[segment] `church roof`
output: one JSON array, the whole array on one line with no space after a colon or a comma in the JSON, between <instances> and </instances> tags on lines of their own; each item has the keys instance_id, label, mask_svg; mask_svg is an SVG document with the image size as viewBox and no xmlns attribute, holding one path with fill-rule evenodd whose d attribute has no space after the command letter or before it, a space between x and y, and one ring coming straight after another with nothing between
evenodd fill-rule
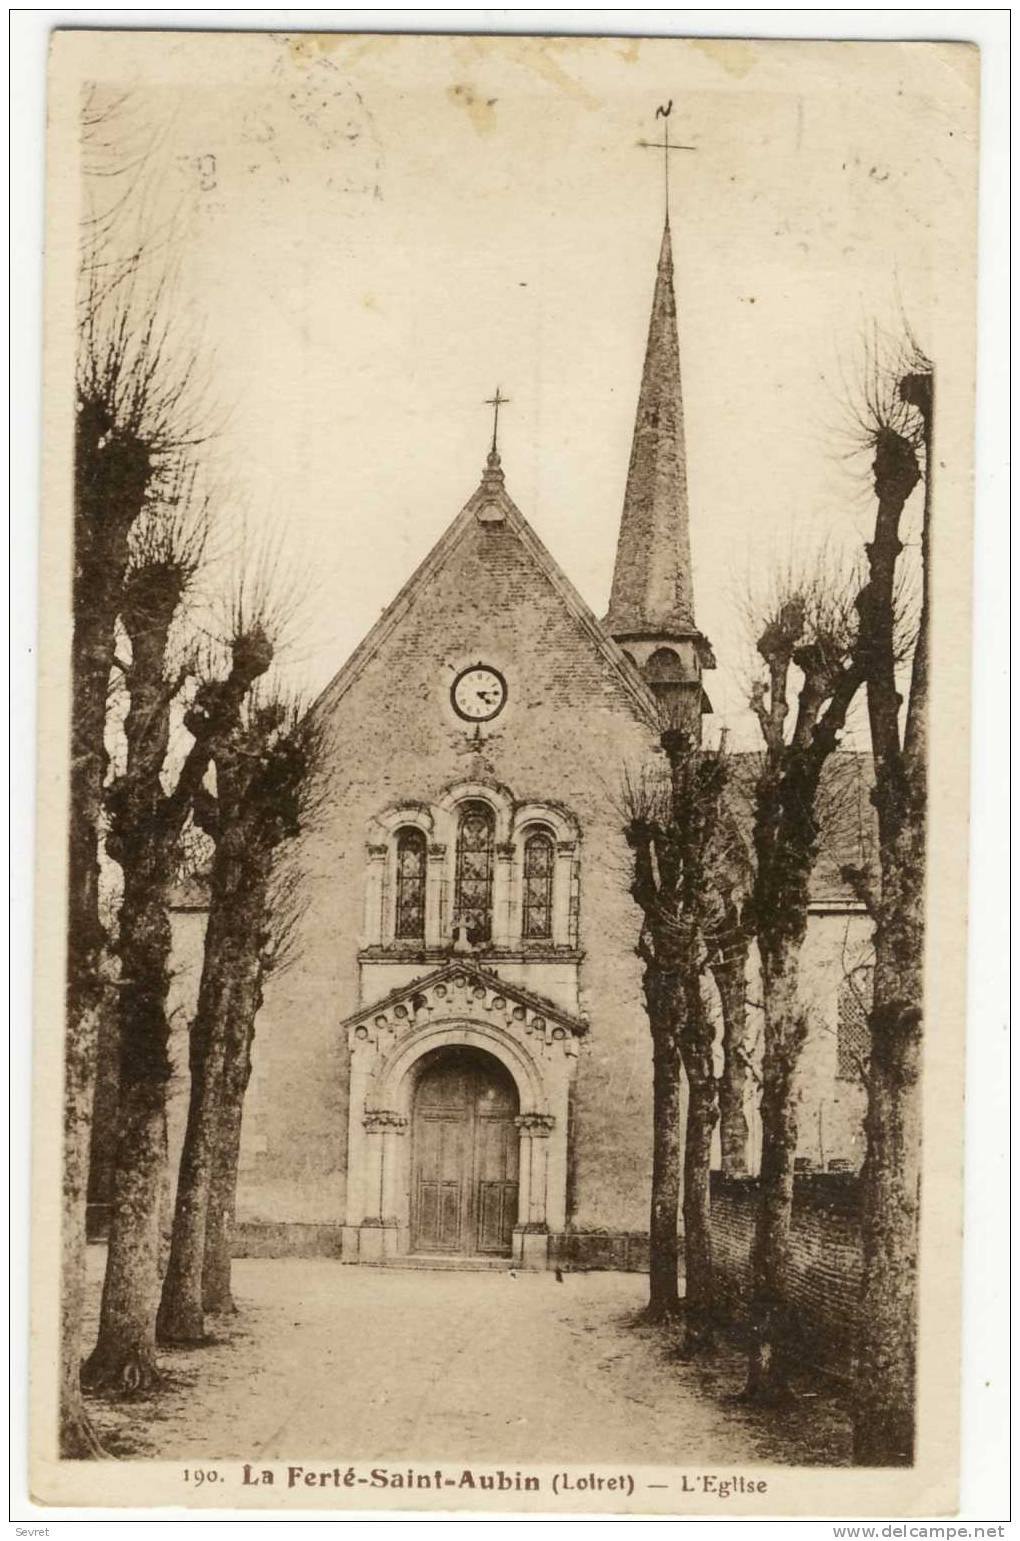
<instances>
[{"instance_id":1,"label":"church roof","mask_svg":"<svg viewBox=\"0 0 1020 1541\"><path fill-rule=\"evenodd\" d=\"M434 990L437 985L474 988L512 1003L525 1011L531 1019L539 1019L563 1026L576 1038L588 1033L588 1021L564 1011L544 996L501 978L468 958L461 957L396 988L384 997L364 1005L341 1022L341 1028L346 1029L357 1025L370 1017L384 1014L390 1009Z\"/></svg>"},{"instance_id":2,"label":"church roof","mask_svg":"<svg viewBox=\"0 0 1020 1541\"><path fill-rule=\"evenodd\" d=\"M513 532L536 568L541 572L642 715L654 728L658 721L657 700L637 668L629 660L575 588L506 491L505 479L497 450L489 452L486 468L476 491L311 708L313 713L333 705L351 686L418 597L430 583L475 524L501 524Z\"/></svg>"},{"instance_id":3,"label":"church roof","mask_svg":"<svg viewBox=\"0 0 1020 1541\"><path fill-rule=\"evenodd\" d=\"M698 636L694 613L684 421L670 228L667 218L662 238L609 607L605 625L614 637L649 635L668 637Z\"/></svg>"}]
</instances>

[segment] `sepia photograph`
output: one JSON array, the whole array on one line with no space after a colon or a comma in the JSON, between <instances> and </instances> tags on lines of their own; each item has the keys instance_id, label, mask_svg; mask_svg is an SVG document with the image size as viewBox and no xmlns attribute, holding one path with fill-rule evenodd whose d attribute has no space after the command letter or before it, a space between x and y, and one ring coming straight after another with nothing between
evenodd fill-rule
<instances>
[{"instance_id":1,"label":"sepia photograph","mask_svg":"<svg viewBox=\"0 0 1020 1541\"><path fill-rule=\"evenodd\" d=\"M123 30L56 29L49 47L41 576L30 1488L37 1503L174 1508L741 1516L954 1513L958 1486L979 51L970 43Z\"/></svg>"}]
</instances>

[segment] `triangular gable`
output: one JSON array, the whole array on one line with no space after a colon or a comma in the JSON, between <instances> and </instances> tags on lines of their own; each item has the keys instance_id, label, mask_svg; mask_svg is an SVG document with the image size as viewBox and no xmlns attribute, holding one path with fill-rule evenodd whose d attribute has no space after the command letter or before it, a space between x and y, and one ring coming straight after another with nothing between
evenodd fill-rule
<instances>
[{"instance_id":1,"label":"triangular gable","mask_svg":"<svg viewBox=\"0 0 1020 1541\"><path fill-rule=\"evenodd\" d=\"M471 959L449 962L430 973L398 987L382 998L367 1004L341 1022L340 1027L345 1030L355 1027L372 1017L385 1014L392 1009L422 996L427 998L437 985L474 986L521 1007L531 1018L539 1018L566 1028L574 1037L584 1036L588 1030L587 1021L564 1011L547 998L503 979L480 966Z\"/></svg>"},{"instance_id":2,"label":"triangular gable","mask_svg":"<svg viewBox=\"0 0 1020 1541\"><path fill-rule=\"evenodd\" d=\"M536 567L540 571L645 718L654 726L658 723L658 706L653 693L569 580L506 491L498 461L487 470L480 486L312 706L313 713L332 705L345 694L407 612L415 598L444 566L475 521L487 522L502 517Z\"/></svg>"}]
</instances>

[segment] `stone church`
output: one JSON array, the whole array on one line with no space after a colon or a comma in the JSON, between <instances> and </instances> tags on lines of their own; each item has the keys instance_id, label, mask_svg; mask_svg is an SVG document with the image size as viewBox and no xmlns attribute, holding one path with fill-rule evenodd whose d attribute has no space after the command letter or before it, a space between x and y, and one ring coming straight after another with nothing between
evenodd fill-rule
<instances>
[{"instance_id":1,"label":"stone church","mask_svg":"<svg viewBox=\"0 0 1020 1541\"><path fill-rule=\"evenodd\" d=\"M695 616L678 337L668 221L662 238L608 615L597 619L512 501L494 438L477 490L313 707L323 727L329 786L313 822L290 853L305 898L292 966L270 981L260 1016L245 1121L238 1211L241 1245L252 1252L337 1252L351 1264L402 1258L500 1260L538 1269L568 1256L583 1266L638 1266L647 1228L651 1155L651 1057L621 804L623 776L656 756L661 701L695 725L709 706L702 677L715 663ZM860 1088L838 1069L847 1056L846 944L867 930L851 899L823 875L807 947L820 1025L806 1054L802 1144L805 1163L857 1165ZM176 920L183 947L197 957L202 914L183 903Z\"/></svg>"}]
</instances>

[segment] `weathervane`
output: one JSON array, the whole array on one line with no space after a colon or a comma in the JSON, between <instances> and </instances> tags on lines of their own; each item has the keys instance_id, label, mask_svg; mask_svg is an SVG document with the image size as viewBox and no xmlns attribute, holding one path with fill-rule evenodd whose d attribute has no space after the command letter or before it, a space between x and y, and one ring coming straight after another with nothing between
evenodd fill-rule
<instances>
[{"instance_id":1,"label":"weathervane","mask_svg":"<svg viewBox=\"0 0 1020 1541\"><path fill-rule=\"evenodd\" d=\"M493 457L498 455L497 441L498 435L498 422L500 405L509 404L509 398L504 397L498 385L494 397L486 400L485 404L493 406L494 413L492 443L490 453Z\"/></svg>"},{"instance_id":2,"label":"weathervane","mask_svg":"<svg viewBox=\"0 0 1020 1541\"><path fill-rule=\"evenodd\" d=\"M667 224L669 219L669 154L676 150L695 151L695 146L670 142L668 121L674 102L671 98L667 105L657 107L655 117L664 119L664 140L660 142L638 141L639 147L659 149L664 152L664 174L665 208Z\"/></svg>"}]
</instances>

